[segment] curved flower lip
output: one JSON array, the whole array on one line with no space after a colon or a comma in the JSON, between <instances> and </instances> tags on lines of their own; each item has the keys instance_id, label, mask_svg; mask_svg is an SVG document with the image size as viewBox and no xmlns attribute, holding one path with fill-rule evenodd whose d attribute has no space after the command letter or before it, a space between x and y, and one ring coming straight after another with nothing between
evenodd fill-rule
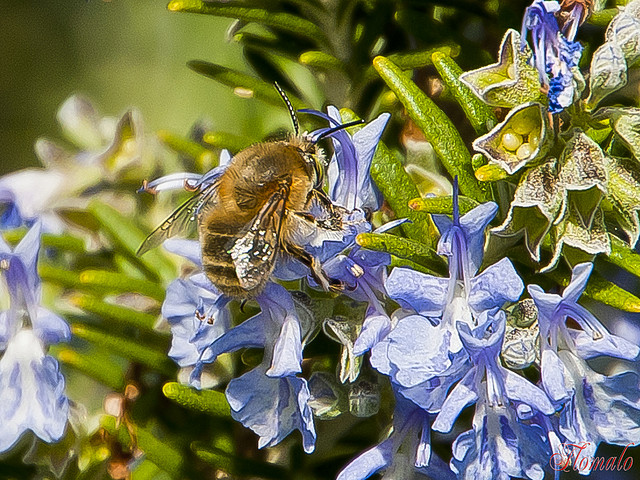
<instances>
[{"instance_id":1,"label":"curved flower lip","mask_svg":"<svg viewBox=\"0 0 640 480\"><path fill-rule=\"evenodd\" d=\"M545 156L551 146L551 133L545 107L538 102L530 102L512 109L504 120L493 128L490 132L474 140L473 147L476 151L483 153L491 163L498 165L508 173L512 175L525 166ZM521 137L523 141L517 150L510 151L505 148L503 141L504 135L513 131L522 132ZM538 143L532 149L526 154L516 155L525 144L531 145L530 141L524 142L524 138L533 141L536 135Z\"/></svg>"},{"instance_id":2,"label":"curved flower lip","mask_svg":"<svg viewBox=\"0 0 640 480\"><path fill-rule=\"evenodd\" d=\"M463 262L468 259L469 264L463 270L470 275L474 275L480 267L483 258L485 238L484 231L496 214L499 206L494 202L485 202L474 208L461 217L451 219L445 215L433 215L433 220L442 236L438 243L438 253L443 255L460 257ZM461 232L464 245L455 245L454 239L457 232ZM458 205L454 198L454 205Z\"/></svg>"}]
</instances>

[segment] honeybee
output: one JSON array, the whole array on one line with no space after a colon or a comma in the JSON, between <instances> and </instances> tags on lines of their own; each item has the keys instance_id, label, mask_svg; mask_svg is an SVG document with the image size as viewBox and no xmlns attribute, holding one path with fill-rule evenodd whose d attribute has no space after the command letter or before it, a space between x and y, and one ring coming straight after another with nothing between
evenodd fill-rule
<instances>
[{"instance_id":1,"label":"honeybee","mask_svg":"<svg viewBox=\"0 0 640 480\"><path fill-rule=\"evenodd\" d=\"M184 231L192 225L197 226L204 271L213 284L224 294L239 299L253 298L261 292L273 271L279 255L288 254L299 260L309 268L316 282L327 291L341 291L342 283L328 278L317 260L300 245L301 232L312 230L338 234L342 229L342 207L334 205L322 189L324 178L324 156L315 139L300 133L296 114L286 94L275 85L287 106L294 125L294 133L284 140L263 142L250 146L234 156L225 171L211 184L201 189L174 212L145 240L138 251L140 255L159 244L165 239ZM319 220L308 212L315 201L328 214ZM325 131L320 137L324 138L338 130L361 122L351 122Z\"/></svg>"}]
</instances>

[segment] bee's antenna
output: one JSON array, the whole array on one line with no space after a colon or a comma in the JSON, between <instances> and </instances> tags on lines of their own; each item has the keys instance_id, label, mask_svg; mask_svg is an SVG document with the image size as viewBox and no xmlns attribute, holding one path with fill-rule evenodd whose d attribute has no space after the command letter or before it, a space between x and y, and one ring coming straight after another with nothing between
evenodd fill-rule
<instances>
[{"instance_id":1,"label":"bee's antenna","mask_svg":"<svg viewBox=\"0 0 640 480\"><path fill-rule=\"evenodd\" d=\"M296 136L299 135L299 123L294 109L289 99L283 89L279 86L277 82L274 82L274 85L281 97L285 103L289 111L290 116L293 122L294 132Z\"/></svg>"},{"instance_id":2,"label":"bee's antenna","mask_svg":"<svg viewBox=\"0 0 640 480\"><path fill-rule=\"evenodd\" d=\"M321 133L314 138L314 143L316 143L322 139L330 136L334 133L343 129L349 128L349 127L366 123L364 119L361 119L338 125L332 128L326 130Z\"/></svg>"}]
</instances>

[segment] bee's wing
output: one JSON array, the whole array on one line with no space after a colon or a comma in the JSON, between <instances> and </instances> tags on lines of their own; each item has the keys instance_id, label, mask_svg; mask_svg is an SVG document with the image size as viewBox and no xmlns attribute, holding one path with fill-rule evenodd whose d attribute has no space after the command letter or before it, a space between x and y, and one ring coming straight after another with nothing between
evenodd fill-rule
<instances>
[{"instance_id":1,"label":"bee's wing","mask_svg":"<svg viewBox=\"0 0 640 480\"><path fill-rule=\"evenodd\" d=\"M160 245L164 240L179 234L189 235L197 225L197 221L205 208L209 208L216 200L217 183L213 183L202 190L187 200L179 207L157 228L144 240L137 251L137 255L142 255L148 251Z\"/></svg>"},{"instance_id":2,"label":"bee's wing","mask_svg":"<svg viewBox=\"0 0 640 480\"><path fill-rule=\"evenodd\" d=\"M229 252L234 262L236 273L242 287L247 290L251 290L257 287L267 279L273 269L279 248L282 224L284 219L286 203L289 193L289 186L283 185L275 192L263 206L236 241Z\"/></svg>"}]
</instances>

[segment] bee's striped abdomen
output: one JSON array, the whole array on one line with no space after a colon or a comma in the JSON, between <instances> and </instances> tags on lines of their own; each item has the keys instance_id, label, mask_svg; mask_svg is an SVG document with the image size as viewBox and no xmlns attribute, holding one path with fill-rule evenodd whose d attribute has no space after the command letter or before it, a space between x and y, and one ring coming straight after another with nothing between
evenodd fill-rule
<instances>
[{"instance_id":1,"label":"bee's striped abdomen","mask_svg":"<svg viewBox=\"0 0 640 480\"><path fill-rule=\"evenodd\" d=\"M229 251L231 247L239 237L239 228L235 225L227 225L216 222L209 222L201 232L201 238L203 267L207 276L211 281L222 293L235 298L244 298L250 296L253 292L242 287L240 281L237 276L235 265Z\"/></svg>"}]
</instances>

